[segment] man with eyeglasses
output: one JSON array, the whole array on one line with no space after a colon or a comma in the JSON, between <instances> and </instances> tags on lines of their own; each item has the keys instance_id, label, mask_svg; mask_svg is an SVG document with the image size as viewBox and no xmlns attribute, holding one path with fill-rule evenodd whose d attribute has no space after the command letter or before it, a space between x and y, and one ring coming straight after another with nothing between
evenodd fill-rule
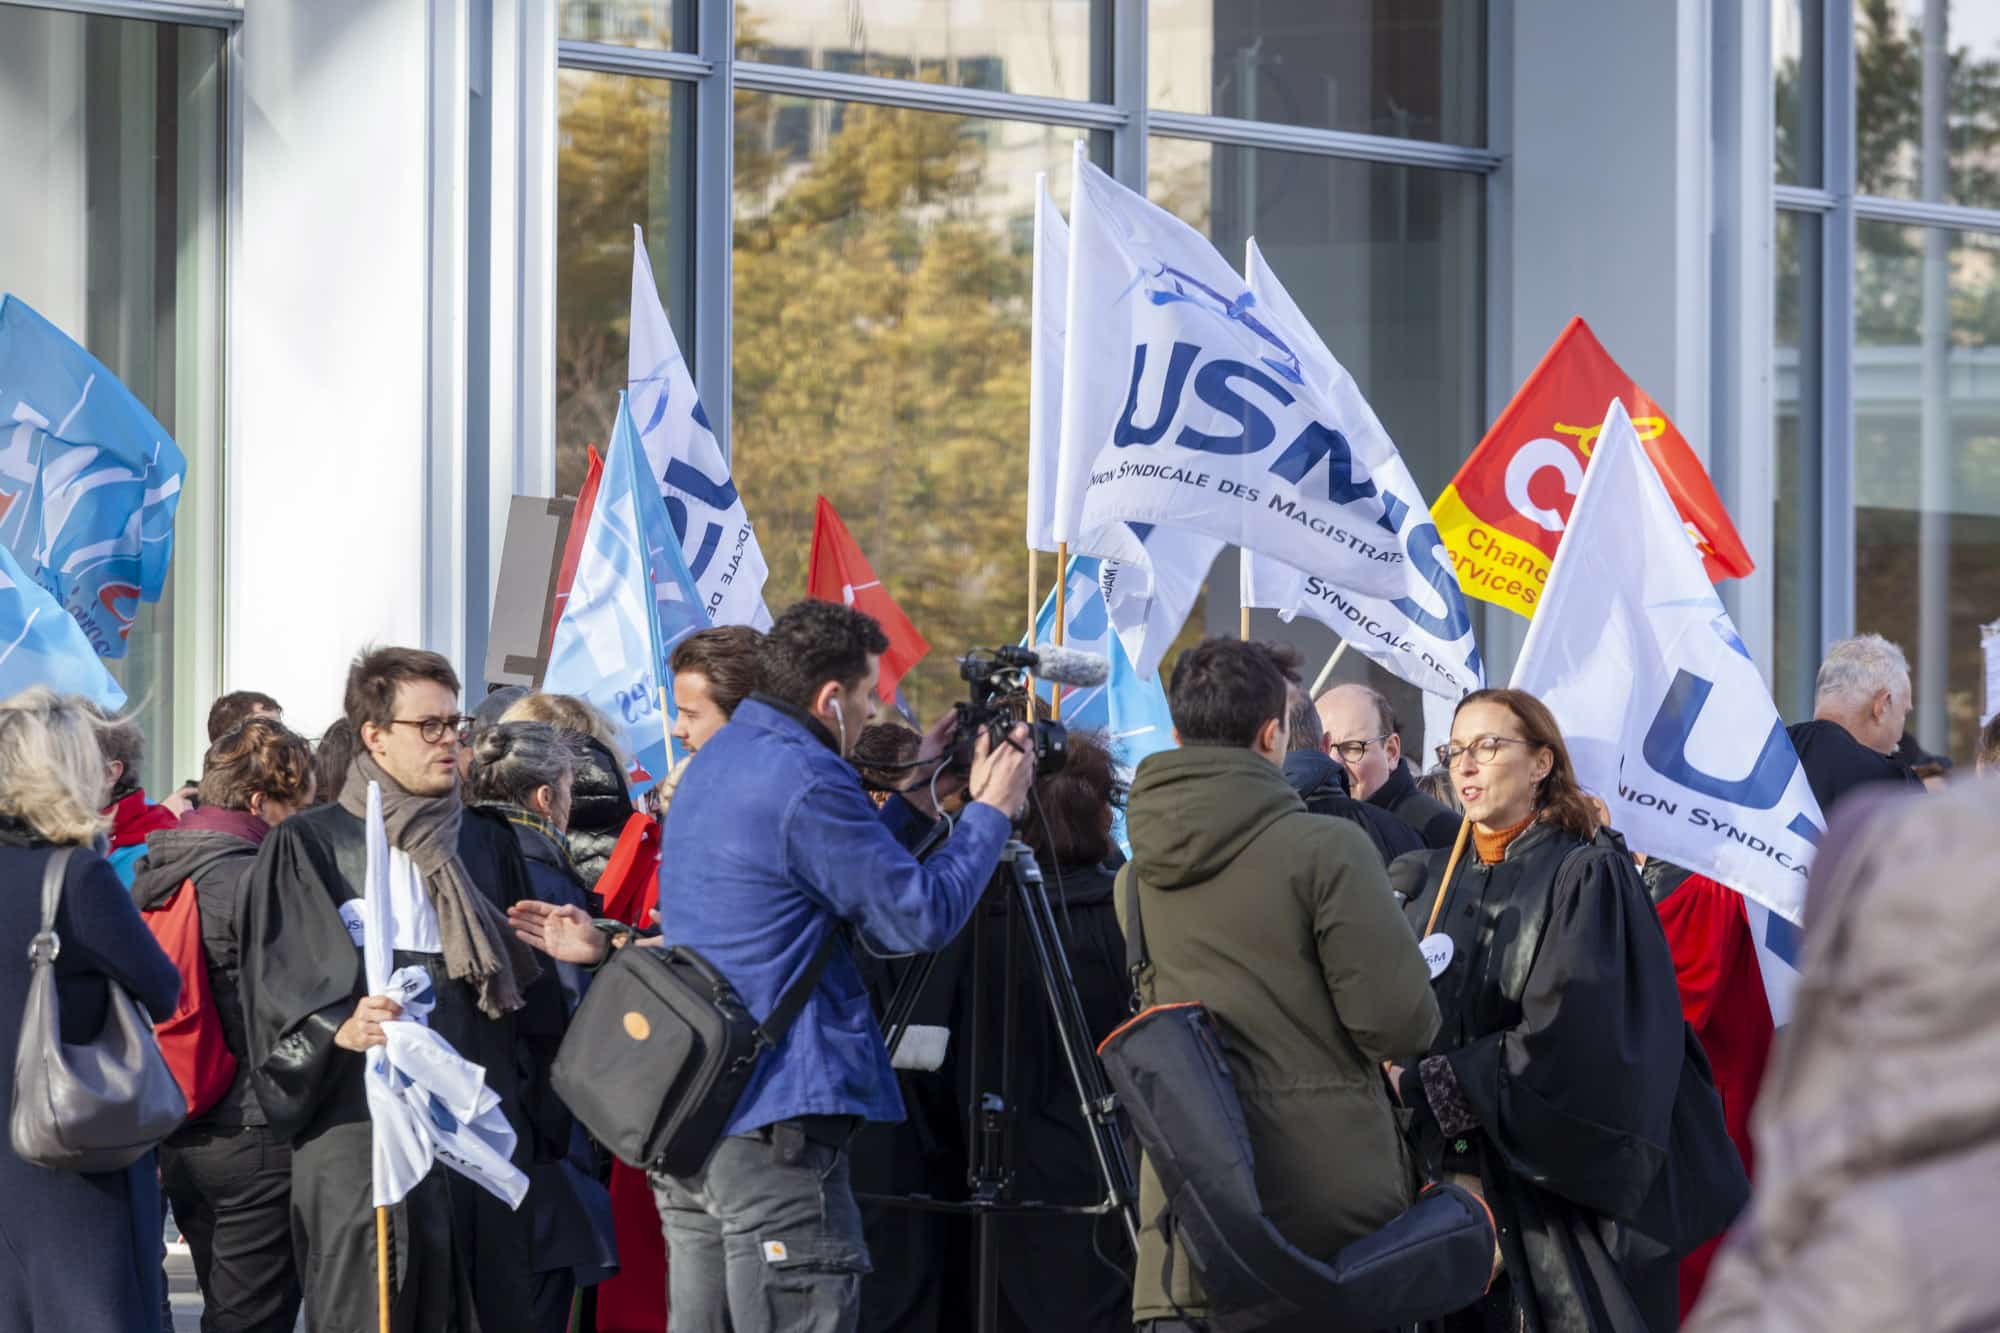
<instances>
[{"instance_id":1,"label":"man with eyeglasses","mask_svg":"<svg viewBox=\"0 0 2000 1333\"><path fill-rule=\"evenodd\" d=\"M1395 816L1417 831L1427 848L1450 849L1462 820L1457 813L1417 788L1403 756L1400 724L1386 696L1364 684L1352 683L1331 687L1319 696L1315 707L1328 739L1328 752L1338 758L1349 773L1351 795Z\"/></svg>"},{"instance_id":2,"label":"man with eyeglasses","mask_svg":"<svg viewBox=\"0 0 2000 1333\"><path fill-rule=\"evenodd\" d=\"M506 927L506 907L534 895L513 831L501 818L461 804L456 752L469 720L458 711L459 681L443 656L410 648L364 651L348 672L344 710L361 746L333 800L284 821L264 840L241 905L242 985L252 1084L273 1130L292 1142L292 1237L305 1289L306 1326L318 1329L375 1329L377 1254L372 1192L373 1133L363 1081L365 1051L386 1041L382 1025L402 1013L395 999L366 993L362 960L368 784L379 787L391 850L388 890L394 905L396 968L421 968L434 1006L423 1020L483 1071L516 1133L515 1163L523 1168L558 1157L570 1126L546 1079L565 1016L556 976ZM529 1328L533 1258L531 1209L513 1210L440 1162L390 1213L391 1323L396 1330L478 1327L490 1332Z\"/></svg>"}]
</instances>

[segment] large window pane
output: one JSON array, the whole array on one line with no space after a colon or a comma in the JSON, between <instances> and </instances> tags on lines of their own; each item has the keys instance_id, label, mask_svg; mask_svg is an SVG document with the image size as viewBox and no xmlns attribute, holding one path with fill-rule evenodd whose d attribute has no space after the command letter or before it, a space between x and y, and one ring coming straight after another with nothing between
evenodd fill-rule
<instances>
[{"instance_id":1,"label":"large window pane","mask_svg":"<svg viewBox=\"0 0 2000 1333\"><path fill-rule=\"evenodd\" d=\"M2000 604L2000 237L1863 222L1858 229L1856 375L1855 393L1857 625L1901 642L1912 659L1915 682L1914 731L1932 748L1947 744L1959 762L1969 762L1977 730L1981 685L1978 627Z\"/></svg>"},{"instance_id":2,"label":"large window pane","mask_svg":"<svg viewBox=\"0 0 2000 1333\"><path fill-rule=\"evenodd\" d=\"M693 49L692 23L694 0L681 0L682 12L677 16L675 0L560 0L560 34L561 38L656 49ZM683 32L679 41L675 41L675 18L680 17Z\"/></svg>"},{"instance_id":3,"label":"large window pane","mask_svg":"<svg viewBox=\"0 0 2000 1333\"><path fill-rule=\"evenodd\" d=\"M1780 712L1791 719L1809 716L1822 638L1819 615L1821 478L1821 221L1817 216L1779 211L1776 219L1773 486L1774 520L1771 566L1774 583L1773 690Z\"/></svg>"},{"instance_id":4,"label":"large window pane","mask_svg":"<svg viewBox=\"0 0 2000 1333\"><path fill-rule=\"evenodd\" d=\"M1946 0L1855 0L1858 182L1861 193L2000 208L2000 5Z\"/></svg>"},{"instance_id":5,"label":"large window pane","mask_svg":"<svg viewBox=\"0 0 2000 1333\"><path fill-rule=\"evenodd\" d=\"M690 85L669 81L564 69L559 72L557 304L556 361L557 391L556 485L558 494L574 495L586 469L587 445L605 446L614 423L617 390L625 386L634 222L643 226L655 280L660 285L674 331L691 363L697 359L686 326L691 245L685 191L670 170L675 161L689 161L686 148L677 149L692 121Z\"/></svg>"},{"instance_id":6,"label":"large window pane","mask_svg":"<svg viewBox=\"0 0 2000 1333\"><path fill-rule=\"evenodd\" d=\"M738 0L737 45L739 58L835 72L924 81L959 87L1086 100L1108 100L1107 63L1093 45L1101 29L1094 16L1109 8L1109 0Z\"/></svg>"},{"instance_id":7,"label":"large window pane","mask_svg":"<svg viewBox=\"0 0 2000 1333\"><path fill-rule=\"evenodd\" d=\"M1824 98L1821 78L1825 0L1770 0L1772 42L1776 180L1782 184L1817 187L1823 180L1823 152Z\"/></svg>"},{"instance_id":8,"label":"large window pane","mask_svg":"<svg viewBox=\"0 0 2000 1333\"><path fill-rule=\"evenodd\" d=\"M1485 140L1486 7L1482 0L1154 0L1149 9L1148 75L1150 104L1161 109L1476 146Z\"/></svg>"},{"instance_id":9,"label":"large window pane","mask_svg":"<svg viewBox=\"0 0 2000 1333\"><path fill-rule=\"evenodd\" d=\"M222 35L213 30L0 6L0 171L8 200L0 212L0 286L20 296L101 359L173 434L188 458L172 565L162 601L140 606L123 657L111 663L150 742L142 779L150 792L165 792L196 770L206 740L198 728L217 683L195 671L197 607L212 613L217 567L213 560L220 461L221 265L223 158Z\"/></svg>"},{"instance_id":10,"label":"large window pane","mask_svg":"<svg viewBox=\"0 0 2000 1333\"><path fill-rule=\"evenodd\" d=\"M1239 266L1251 236L1333 353L1354 376L1427 496L1434 497L1469 453L1483 429L1482 180L1474 175L1157 138L1149 143L1150 197L1208 235L1226 259ZM1390 696L1416 744L1421 712L1416 691L1352 652L1344 656L1338 679L1366 679ZM1255 632L1293 639L1309 654L1312 675L1336 643L1332 632L1300 618L1287 628L1259 615ZM1211 580L1210 629L1235 632L1236 584ZM1235 566L1232 558L1216 568L1225 579Z\"/></svg>"},{"instance_id":11,"label":"large window pane","mask_svg":"<svg viewBox=\"0 0 2000 1333\"><path fill-rule=\"evenodd\" d=\"M738 97L733 296L734 470L771 570L765 599L775 609L803 596L816 493L824 493L842 515L885 584L935 648L904 686L911 704L928 717L963 694L951 659L969 646L1016 640L1023 629L1026 573L1020 523L1025 494L1033 171L1048 170L1060 201L1066 200L1073 131L1035 125L745 93Z\"/></svg>"}]
</instances>

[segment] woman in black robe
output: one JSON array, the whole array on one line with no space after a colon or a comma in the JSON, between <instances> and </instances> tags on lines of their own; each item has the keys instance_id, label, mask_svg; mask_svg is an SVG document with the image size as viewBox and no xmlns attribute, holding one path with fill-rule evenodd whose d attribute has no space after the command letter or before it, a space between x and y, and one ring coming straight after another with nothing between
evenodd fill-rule
<instances>
[{"instance_id":1,"label":"woman in black robe","mask_svg":"<svg viewBox=\"0 0 2000 1333\"><path fill-rule=\"evenodd\" d=\"M1747 1197L1747 1183L1728 1140L1705 1057L1683 1022L1671 956L1647 894L1622 843L1599 827L1596 812L1578 786L1555 719L1534 696L1507 689L1470 694L1458 707L1449 747L1439 747L1470 825L1441 904L1439 893L1451 855L1435 851L1402 857L1391 873L1433 966L1433 982L1444 1020L1432 1051L1412 1069L1390 1071L1423 1162L1436 1174L1472 1178L1496 1216L1501 1270L1481 1303L1440 1323L1451 1332L1659 1333L1677 1326L1677 1260L1728 1224Z\"/></svg>"}]
</instances>

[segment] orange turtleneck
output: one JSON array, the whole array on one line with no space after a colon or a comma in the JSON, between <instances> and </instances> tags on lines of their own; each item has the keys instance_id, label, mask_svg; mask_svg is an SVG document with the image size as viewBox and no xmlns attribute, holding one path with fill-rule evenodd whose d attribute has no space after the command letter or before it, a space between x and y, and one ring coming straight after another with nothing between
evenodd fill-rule
<instances>
[{"instance_id":1,"label":"orange turtleneck","mask_svg":"<svg viewBox=\"0 0 2000 1333\"><path fill-rule=\"evenodd\" d=\"M1538 813L1531 813L1528 817L1511 827L1489 833L1475 826L1473 831L1476 853L1480 862L1488 865L1496 863L1502 859L1511 843L1535 822Z\"/></svg>"}]
</instances>

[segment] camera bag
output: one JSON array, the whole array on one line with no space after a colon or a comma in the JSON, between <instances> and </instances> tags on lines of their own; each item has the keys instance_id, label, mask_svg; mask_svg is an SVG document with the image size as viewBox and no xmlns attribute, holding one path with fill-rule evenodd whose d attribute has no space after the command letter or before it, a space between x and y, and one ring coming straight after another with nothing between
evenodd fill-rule
<instances>
[{"instance_id":1,"label":"camera bag","mask_svg":"<svg viewBox=\"0 0 2000 1333\"><path fill-rule=\"evenodd\" d=\"M575 1013L551 1071L556 1092L588 1131L628 1166L683 1178L697 1174L708 1162L761 1056L780 1042L813 991L839 943L839 932L830 929L823 944L762 1024L757 1023L730 982L699 953L682 945L661 949L627 945L598 972Z\"/></svg>"},{"instance_id":2,"label":"camera bag","mask_svg":"<svg viewBox=\"0 0 2000 1333\"><path fill-rule=\"evenodd\" d=\"M1246 1333L1255 1330L1388 1327L1444 1317L1482 1296L1491 1277L1495 1232L1490 1212L1475 1195L1453 1184L1432 1184L1401 1216L1329 1257L1311 1256L1284 1238L1265 1213L1256 1184L1254 1150L1228 1061L1223 1024L1204 1004L1185 1002L1148 1007L1110 1034L1099 1047L1099 1059L1166 1198L1158 1224L1169 1242L1162 1288L1170 1291L1176 1240L1188 1258L1209 1306L1204 1325L1212 1333ZM1150 968L1139 911L1136 874L1126 868L1128 961L1136 984Z\"/></svg>"}]
</instances>

